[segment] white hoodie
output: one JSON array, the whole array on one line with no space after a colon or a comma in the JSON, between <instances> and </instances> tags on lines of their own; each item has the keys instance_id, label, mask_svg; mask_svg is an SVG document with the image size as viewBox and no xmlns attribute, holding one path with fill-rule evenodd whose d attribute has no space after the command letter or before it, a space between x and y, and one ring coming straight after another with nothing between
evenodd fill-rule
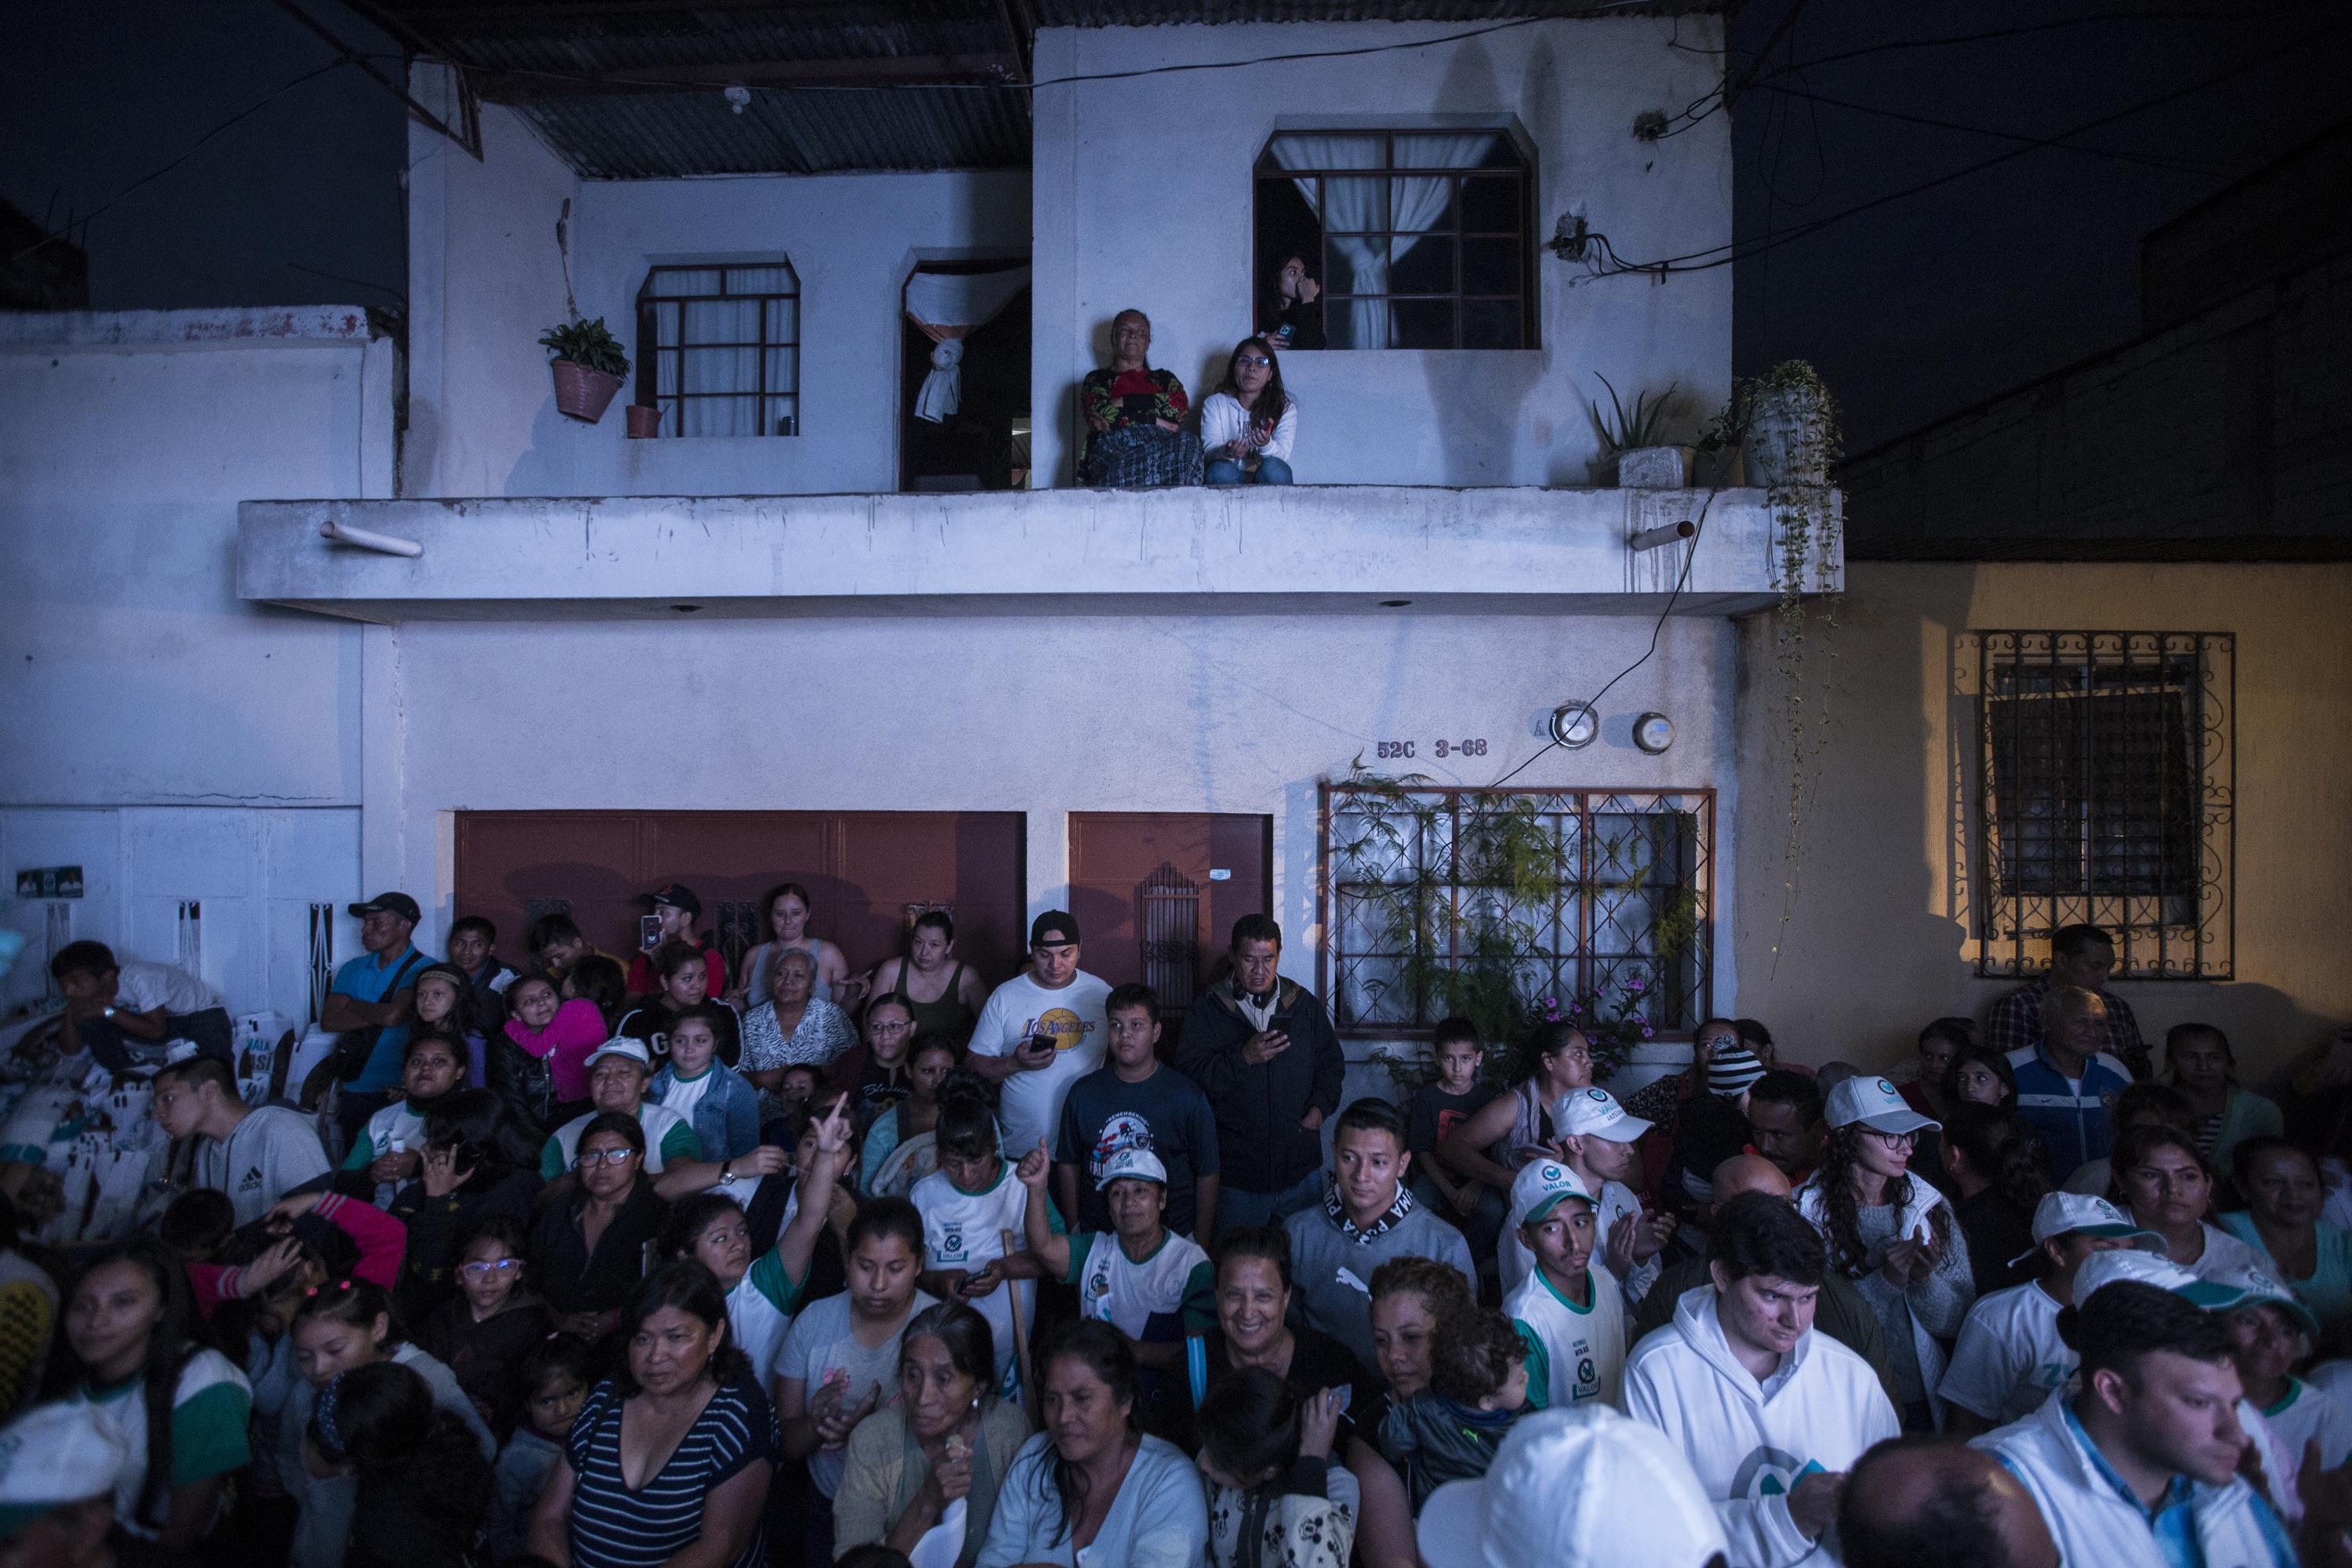
<instances>
[{"instance_id":1,"label":"white hoodie","mask_svg":"<svg viewBox=\"0 0 2352 1568\"><path fill-rule=\"evenodd\" d=\"M2172 1561L2157 1542L2145 1509L2114 1479L2069 1412L2069 1398L2050 1397L2035 1414L1976 1439L1972 1446L1992 1452L2031 1491L2061 1552L2062 1568L2168 1568ZM2278 1520L2242 1478L2233 1478L2224 1488L2193 1484L2193 1516L2204 1562L2216 1568L2289 1568L2297 1558Z\"/></svg>"},{"instance_id":2,"label":"white hoodie","mask_svg":"<svg viewBox=\"0 0 2352 1568\"><path fill-rule=\"evenodd\" d=\"M1834 1555L1800 1532L1790 1513L1786 1493L1809 1470L1844 1472L1874 1443L1900 1435L1899 1418L1873 1369L1845 1346L1814 1331L1805 1333L1771 1379L1769 1392L1734 1358L1717 1315L1717 1296L1712 1286L1701 1286L1679 1298L1672 1325L1645 1336L1629 1357L1622 1384L1626 1414L1660 1428L1683 1450L1716 1507L1730 1546L1731 1568L1787 1568L1801 1563L1834 1563Z\"/></svg>"}]
</instances>

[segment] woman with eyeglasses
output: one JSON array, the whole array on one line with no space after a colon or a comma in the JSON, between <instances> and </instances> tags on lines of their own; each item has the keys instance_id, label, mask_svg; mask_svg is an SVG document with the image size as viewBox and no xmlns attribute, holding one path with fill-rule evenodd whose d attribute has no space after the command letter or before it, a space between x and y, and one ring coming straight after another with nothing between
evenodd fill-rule
<instances>
[{"instance_id":1,"label":"woman with eyeglasses","mask_svg":"<svg viewBox=\"0 0 2352 1568\"><path fill-rule=\"evenodd\" d=\"M1292 484L1290 462L1297 419L1297 403L1286 395L1273 346L1265 337L1250 337L1236 346L1224 378L1202 405L1201 425L1206 466L1204 482L1212 486Z\"/></svg>"},{"instance_id":2,"label":"woman with eyeglasses","mask_svg":"<svg viewBox=\"0 0 2352 1568\"><path fill-rule=\"evenodd\" d=\"M1821 1166L1794 1194L1801 1213L1824 1235L1831 1266L1853 1281L1884 1330L1906 1427L1918 1431L1941 1423L1941 1407L1934 1394L1946 1363L1939 1341L1955 1337L1976 1294L1966 1241L1941 1192L1909 1168L1917 1133L1939 1125L1910 1110L1891 1082L1860 1076L1839 1084L1827 1098L1826 1118L1830 1130Z\"/></svg>"},{"instance_id":3,"label":"woman with eyeglasses","mask_svg":"<svg viewBox=\"0 0 2352 1568\"><path fill-rule=\"evenodd\" d=\"M659 1234L667 1208L645 1174L645 1134L636 1118L607 1110L593 1117L580 1133L573 1161L577 1184L568 1197L551 1205L541 1216L532 1235L531 1251L540 1290L557 1317L557 1327L593 1342L612 1330L644 1274L645 1248Z\"/></svg>"}]
</instances>

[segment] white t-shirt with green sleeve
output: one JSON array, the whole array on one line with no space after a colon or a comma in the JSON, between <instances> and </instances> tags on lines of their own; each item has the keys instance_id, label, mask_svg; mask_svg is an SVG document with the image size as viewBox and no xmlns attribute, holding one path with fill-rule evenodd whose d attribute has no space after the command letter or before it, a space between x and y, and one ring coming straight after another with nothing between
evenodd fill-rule
<instances>
[{"instance_id":1,"label":"white t-shirt with green sleeve","mask_svg":"<svg viewBox=\"0 0 2352 1568\"><path fill-rule=\"evenodd\" d=\"M637 1114L646 1144L645 1169L648 1174L660 1174L670 1162L701 1160L704 1152L689 1121L667 1107L648 1101L640 1104ZM589 1112L566 1123L549 1138L541 1153L541 1180L553 1181L574 1166L580 1137L597 1112Z\"/></svg>"},{"instance_id":2,"label":"white t-shirt with green sleeve","mask_svg":"<svg viewBox=\"0 0 2352 1568\"><path fill-rule=\"evenodd\" d=\"M247 1431L251 1409L251 1387L245 1374L218 1352L199 1348L184 1363L176 1385L170 1421L171 1454L170 1485L175 1488L234 1471L250 1462ZM125 1444L129 1458L115 1489L116 1517L125 1529L150 1540L160 1535L160 1523L140 1518L140 1503L148 1468L149 1444L142 1380L135 1379L106 1388L79 1387L68 1397L86 1407Z\"/></svg>"}]
</instances>

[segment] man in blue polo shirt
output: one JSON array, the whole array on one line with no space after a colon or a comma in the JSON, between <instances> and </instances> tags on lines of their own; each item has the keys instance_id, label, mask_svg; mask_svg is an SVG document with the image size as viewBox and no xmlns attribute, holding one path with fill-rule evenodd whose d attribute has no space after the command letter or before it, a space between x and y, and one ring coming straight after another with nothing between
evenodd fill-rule
<instances>
[{"instance_id":1,"label":"man in blue polo shirt","mask_svg":"<svg viewBox=\"0 0 2352 1568\"><path fill-rule=\"evenodd\" d=\"M401 1067L412 1009L414 978L430 960L412 945L411 936L422 915L418 904L407 894L394 891L348 907L362 921L361 936L365 953L339 965L319 1019L320 1028L339 1034L370 1027L379 1031L366 1060L355 1076L340 1081L337 1117L346 1147L376 1111L388 1105L402 1079Z\"/></svg>"},{"instance_id":2,"label":"man in blue polo shirt","mask_svg":"<svg viewBox=\"0 0 2352 1568\"><path fill-rule=\"evenodd\" d=\"M2042 1137L2049 1150L2051 1173L2062 1182L2086 1161L2104 1159L2110 1153L2111 1133L2108 1103L2134 1080L2124 1062L2102 1049L2109 1035L2105 1005L2098 994L2075 986L2051 988L2044 1002L2042 1039L2035 1046L2013 1052L2007 1058L2017 1080L2017 1110Z\"/></svg>"}]
</instances>

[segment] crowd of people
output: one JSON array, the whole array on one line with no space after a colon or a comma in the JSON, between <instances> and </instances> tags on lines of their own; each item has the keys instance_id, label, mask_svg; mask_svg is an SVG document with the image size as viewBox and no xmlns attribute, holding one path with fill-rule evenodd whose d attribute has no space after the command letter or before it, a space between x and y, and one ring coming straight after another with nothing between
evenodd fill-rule
<instances>
[{"instance_id":1,"label":"crowd of people","mask_svg":"<svg viewBox=\"0 0 2352 1568\"><path fill-rule=\"evenodd\" d=\"M0 1562L77 1568L149 1563L748 1568L762 1563L1512 1568L1632 1563L1688 1567L2352 1564L2352 1172L2343 1162L2352 1030L2298 1078L2294 1118L2242 1086L2221 1030L2181 1023L2152 1051L2108 982L2114 943L2095 927L2058 932L2050 972L1971 1020L1935 1018L1895 1075L1787 1060L1757 1020L1703 1021L1688 1070L1622 1100L1595 1081L1591 1041L1570 1020L1500 1042L1454 1018L1435 1028L1429 1079L1398 1100L1344 1093L1345 1057L1323 1000L1281 972L1283 931L1264 915L1236 921L1223 969L1165 1041L1160 997L1087 973L1073 916L1038 916L1022 970L993 985L956 957L953 920L934 910L869 969L813 932L808 891L782 886L765 902L772 935L733 964L705 934L690 888L652 892L646 949L622 960L552 914L509 964L488 920L460 918L439 961L416 950L417 904L397 892L356 906L366 952L339 968L321 1019L339 1039L292 1105L243 1100L202 987L81 942L58 953L62 1043L105 1072L152 1077L154 1119L173 1141L171 1198L137 1233L71 1258L33 1247L0 1198Z\"/></svg>"}]
</instances>

